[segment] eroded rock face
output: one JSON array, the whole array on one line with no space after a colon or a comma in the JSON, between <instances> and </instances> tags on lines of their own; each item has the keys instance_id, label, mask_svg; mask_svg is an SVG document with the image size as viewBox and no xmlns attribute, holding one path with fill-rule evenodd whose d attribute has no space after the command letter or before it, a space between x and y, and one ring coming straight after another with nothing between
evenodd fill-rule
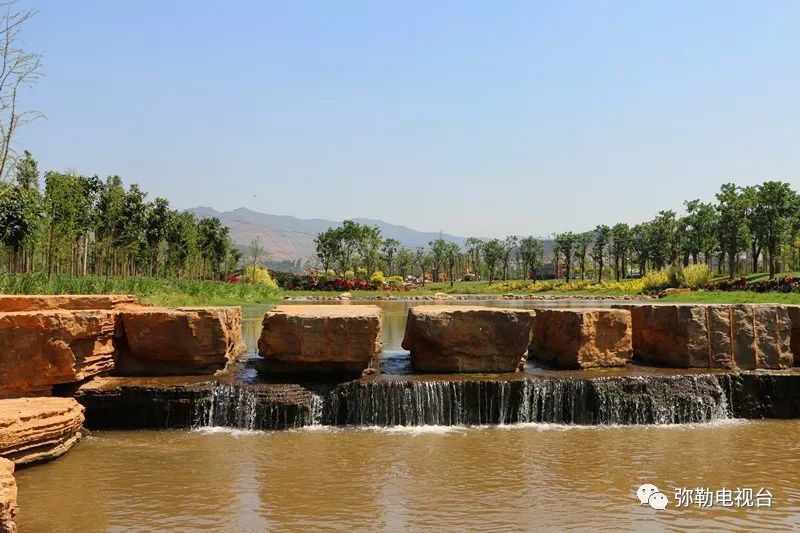
<instances>
[{"instance_id":1,"label":"eroded rock face","mask_svg":"<svg viewBox=\"0 0 800 533\"><path fill-rule=\"evenodd\" d=\"M454 305L424 305L410 308L402 347L411 352L412 367L418 372L450 373L455 372L478 373L498 373L513 372L517 370L530 342L535 312L524 310Z\"/></svg>"},{"instance_id":2,"label":"eroded rock face","mask_svg":"<svg viewBox=\"0 0 800 533\"><path fill-rule=\"evenodd\" d=\"M55 384L80 381L88 377L112 370L114 363L113 356L114 352L113 339L115 324L113 311L33 311L0 313L0 398L16 397L26 395L48 395Z\"/></svg>"},{"instance_id":3,"label":"eroded rock face","mask_svg":"<svg viewBox=\"0 0 800 533\"><path fill-rule=\"evenodd\" d=\"M6 459L0 458L0 533L16 533L15 517L17 512L17 488L14 476L14 463Z\"/></svg>"},{"instance_id":4,"label":"eroded rock face","mask_svg":"<svg viewBox=\"0 0 800 533\"><path fill-rule=\"evenodd\" d=\"M631 319L630 312L620 309L538 309L535 316L533 335L528 354L528 358L564 368L579 368L623 366L633 355Z\"/></svg>"},{"instance_id":5,"label":"eroded rock face","mask_svg":"<svg viewBox=\"0 0 800 533\"><path fill-rule=\"evenodd\" d=\"M786 306L745 304L731 305L645 305L625 306L631 311L633 331L633 345L635 358L660 365L681 368L697 367L704 368L779 369L792 367L793 357L790 348L792 325Z\"/></svg>"},{"instance_id":6,"label":"eroded rock face","mask_svg":"<svg viewBox=\"0 0 800 533\"><path fill-rule=\"evenodd\" d=\"M84 421L83 407L73 398L45 397L43 398L23 398L0 400L0 456L13 461L18 465L34 463L53 459L63 454L79 441L81 436L80 432Z\"/></svg>"},{"instance_id":7,"label":"eroded rock face","mask_svg":"<svg viewBox=\"0 0 800 533\"><path fill-rule=\"evenodd\" d=\"M0 312L40 311L47 310L108 310L137 305L138 301L134 295L0 295Z\"/></svg>"},{"instance_id":8,"label":"eroded rock face","mask_svg":"<svg viewBox=\"0 0 800 533\"><path fill-rule=\"evenodd\" d=\"M220 370L245 351L241 333L242 327L241 309L237 307L184 308L172 309L148 307L118 310L119 319L116 362L116 374L127 375L157 375L208 374Z\"/></svg>"},{"instance_id":9,"label":"eroded rock face","mask_svg":"<svg viewBox=\"0 0 800 533\"><path fill-rule=\"evenodd\" d=\"M264 359L260 365L265 372L286 373L321 372L326 373L359 373L369 367L372 359L382 349L381 334L382 321L380 308L372 305L281 305L265 314L262 333L258 343L259 353Z\"/></svg>"}]
</instances>

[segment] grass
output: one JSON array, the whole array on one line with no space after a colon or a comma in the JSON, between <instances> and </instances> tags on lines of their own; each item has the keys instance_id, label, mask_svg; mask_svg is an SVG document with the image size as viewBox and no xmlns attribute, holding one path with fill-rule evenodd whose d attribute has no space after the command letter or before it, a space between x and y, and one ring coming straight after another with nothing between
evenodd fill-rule
<instances>
[{"instance_id":1,"label":"grass","mask_svg":"<svg viewBox=\"0 0 800 533\"><path fill-rule=\"evenodd\" d=\"M53 276L49 281L46 275L38 274L13 275L0 274L0 294L133 294L139 296L142 302L161 306L218 305L240 305L276 303L288 296L337 297L339 292L303 291L275 291L263 286L254 284L144 277L111 277L93 276L81 277ZM523 287L529 282L521 282L511 288L499 281L489 285L487 281L457 282L451 287L449 282L427 283L425 287L403 292L371 291L350 291L357 298L384 297L388 294L396 297L413 296L431 296L437 293L499 296L508 293L518 295L533 294L529 291L513 287ZM769 303L800 304L800 293L759 293L747 291L697 291L677 294L660 300L666 302L736 303ZM538 282L545 286L534 294L544 296L635 296L636 292L601 288L593 284L583 284L584 289L567 290L555 288L557 280L547 280ZM767 277L765 273L750 276L755 280ZM800 273L781 273L787 275L800 276Z\"/></svg>"}]
</instances>

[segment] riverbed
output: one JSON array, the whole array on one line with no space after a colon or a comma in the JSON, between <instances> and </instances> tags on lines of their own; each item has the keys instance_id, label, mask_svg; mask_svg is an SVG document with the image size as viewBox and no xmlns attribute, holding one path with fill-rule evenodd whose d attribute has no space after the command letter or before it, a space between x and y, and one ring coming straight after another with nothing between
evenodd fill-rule
<instances>
[{"instance_id":1,"label":"riverbed","mask_svg":"<svg viewBox=\"0 0 800 533\"><path fill-rule=\"evenodd\" d=\"M705 424L654 426L571 426L547 424L524 424L490 427L433 426L373 428L334 428L317 426L285 431L248 431L210 427L186 431L97 431L57 461L18 471L20 531L248 531L330 529L347 530L389 530L412 529L506 531L579 528L588 530L707 529L767 530L800 528L800 420L720 420ZM768 489L772 496L768 506L723 505L712 500L710 508L676 500L675 490L699 488L715 491ZM380 302L384 312L383 340L385 360L398 359L409 302ZM662 512L640 504L635 491L642 483L654 483L671 501ZM244 309L244 336L250 350L254 352L266 305ZM542 306L542 302L504 301L479 304L520 307ZM572 305L590 306L594 303L578 302ZM404 372L402 363L393 370Z\"/></svg>"}]
</instances>

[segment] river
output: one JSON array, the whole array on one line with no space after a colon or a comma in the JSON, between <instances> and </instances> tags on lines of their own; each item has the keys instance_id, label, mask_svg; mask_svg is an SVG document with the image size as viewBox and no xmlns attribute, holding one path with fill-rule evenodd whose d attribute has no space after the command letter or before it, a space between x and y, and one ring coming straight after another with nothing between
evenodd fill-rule
<instances>
[{"instance_id":1,"label":"river","mask_svg":"<svg viewBox=\"0 0 800 533\"><path fill-rule=\"evenodd\" d=\"M588 530L733 529L750 530L800 528L800 421L758 421L722 420L707 424L659 426L591 427L532 424L495 427L313 428L274 432L257 432L212 428L187 431L95 432L61 459L18 471L21 533L45 531L245 531L322 529L389 530L411 529L507 531L578 528ZM726 507L721 499L706 507L676 499L675 490L699 488L717 492L767 489L772 495L747 508L745 499ZM407 303L384 303L384 344L387 354L399 351ZM670 500L665 511L638 503L636 490L642 483L654 483ZM247 309L244 331L249 346L254 347L264 307ZM502 302L506 305L531 305L526 302Z\"/></svg>"}]
</instances>

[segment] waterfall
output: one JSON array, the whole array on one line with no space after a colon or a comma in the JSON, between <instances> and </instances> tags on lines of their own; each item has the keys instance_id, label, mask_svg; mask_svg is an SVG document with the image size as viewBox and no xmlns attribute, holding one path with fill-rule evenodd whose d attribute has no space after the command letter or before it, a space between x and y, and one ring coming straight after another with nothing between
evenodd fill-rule
<instances>
[{"instance_id":1,"label":"waterfall","mask_svg":"<svg viewBox=\"0 0 800 533\"><path fill-rule=\"evenodd\" d=\"M599 377L565 377L520 375L507 379L473 376L454 376L449 379L426 379L422 377L377 377L336 384L302 384L210 381L179 386L127 385L108 391L87 391L76 397L86 408L86 421L89 428L127 429L220 426L258 430L284 429L315 425L347 426L496 425L523 423L547 423L589 425L619 425L699 423L728 418L800 418L800 372L721 373Z\"/></svg>"}]
</instances>

